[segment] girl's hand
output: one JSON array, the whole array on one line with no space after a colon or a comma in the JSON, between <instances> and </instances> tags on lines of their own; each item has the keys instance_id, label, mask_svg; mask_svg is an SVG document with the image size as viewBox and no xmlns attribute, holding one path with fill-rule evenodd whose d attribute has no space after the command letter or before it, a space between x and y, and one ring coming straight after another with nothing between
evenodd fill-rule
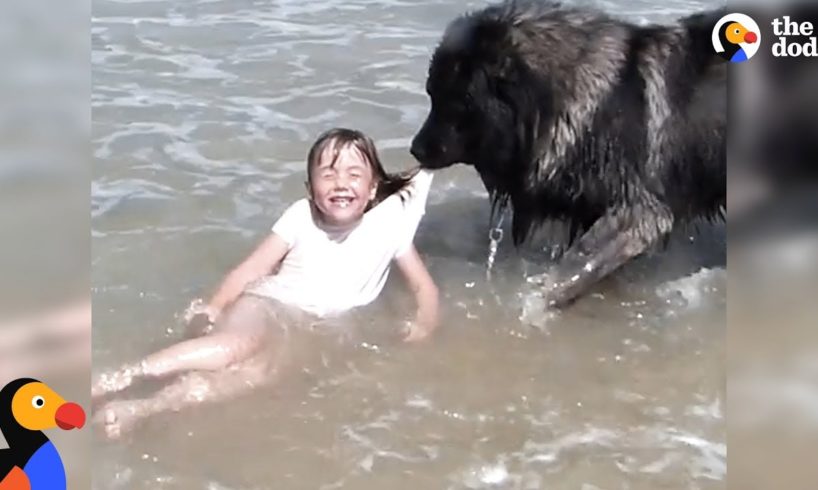
<instances>
[{"instance_id":1,"label":"girl's hand","mask_svg":"<svg viewBox=\"0 0 818 490\"><path fill-rule=\"evenodd\" d=\"M420 322L416 321L407 322L407 326L404 329L404 333L403 342L419 342L424 340L431 335L435 328L427 326Z\"/></svg>"},{"instance_id":2,"label":"girl's hand","mask_svg":"<svg viewBox=\"0 0 818 490\"><path fill-rule=\"evenodd\" d=\"M414 246L411 246L407 252L397 258L397 263L416 299L417 309L415 321L410 323L406 330L404 341L411 342L421 341L430 335L437 326L439 321L439 310L438 289Z\"/></svg>"},{"instance_id":3,"label":"girl's hand","mask_svg":"<svg viewBox=\"0 0 818 490\"><path fill-rule=\"evenodd\" d=\"M185 312L184 317L186 325L185 336L189 338L192 337L199 337L210 333L220 314L219 310L209 305L205 305L202 300L198 299L193 301Z\"/></svg>"}]
</instances>

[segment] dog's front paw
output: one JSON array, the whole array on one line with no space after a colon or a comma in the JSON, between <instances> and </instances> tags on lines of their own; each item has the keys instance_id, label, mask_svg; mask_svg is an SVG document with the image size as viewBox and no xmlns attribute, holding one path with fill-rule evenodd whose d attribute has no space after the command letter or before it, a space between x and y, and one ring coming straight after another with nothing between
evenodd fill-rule
<instances>
[{"instance_id":1,"label":"dog's front paw","mask_svg":"<svg viewBox=\"0 0 818 490\"><path fill-rule=\"evenodd\" d=\"M579 296L583 290L583 285L579 275L575 275L567 278L552 277L546 282L542 284L545 302L548 309L561 309L571 305Z\"/></svg>"},{"instance_id":2,"label":"dog's front paw","mask_svg":"<svg viewBox=\"0 0 818 490\"><path fill-rule=\"evenodd\" d=\"M538 274L526 277L526 283L538 286L543 286L547 284L550 280L550 275L547 273L541 273L543 274Z\"/></svg>"}]
</instances>

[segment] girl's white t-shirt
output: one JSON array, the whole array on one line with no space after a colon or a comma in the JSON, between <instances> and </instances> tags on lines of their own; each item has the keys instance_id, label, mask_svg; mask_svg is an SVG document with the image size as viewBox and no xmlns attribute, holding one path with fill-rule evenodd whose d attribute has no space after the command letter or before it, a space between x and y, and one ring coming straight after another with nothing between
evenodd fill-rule
<instances>
[{"instance_id":1,"label":"girl's white t-shirt","mask_svg":"<svg viewBox=\"0 0 818 490\"><path fill-rule=\"evenodd\" d=\"M248 292L277 300L322 317L333 315L368 304L377 298L386 283L392 261L410 250L419 222L424 214L433 174L425 170L420 170L405 189L389 197L365 213L360 223L342 235L333 235L317 226L313 218L309 201L305 198L291 204L271 229L288 243L290 247L276 274L264 278L249 288Z\"/></svg>"}]
</instances>

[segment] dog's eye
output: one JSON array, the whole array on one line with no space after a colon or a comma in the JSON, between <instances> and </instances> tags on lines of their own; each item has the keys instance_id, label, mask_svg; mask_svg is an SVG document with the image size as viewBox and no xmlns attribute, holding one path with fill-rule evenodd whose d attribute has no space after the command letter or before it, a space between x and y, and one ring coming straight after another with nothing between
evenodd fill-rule
<instances>
[{"instance_id":1,"label":"dog's eye","mask_svg":"<svg viewBox=\"0 0 818 490\"><path fill-rule=\"evenodd\" d=\"M463 109L467 111L473 110L476 106L476 101L472 94L468 92L466 92L464 97L463 98Z\"/></svg>"}]
</instances>

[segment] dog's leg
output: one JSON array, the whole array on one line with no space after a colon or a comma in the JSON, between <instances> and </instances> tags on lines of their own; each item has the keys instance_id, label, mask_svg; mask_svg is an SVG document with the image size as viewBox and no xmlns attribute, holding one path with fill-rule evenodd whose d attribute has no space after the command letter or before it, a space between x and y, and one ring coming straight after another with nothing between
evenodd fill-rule
<instances>
[{"instance_id":1,"label":"dog's leg","mask_svg":"<svg viewBox=\"0 0 818 490\"><path fill-rule=\"evenodd\" d=\"M652 206L638 206L616 212L612 212L599 219L565 254L556 267L555 279L546 293L546 300L549 306L559 308L570 304L594 284L631 259L641 254L672 229L673 217L663 206L657 204Z\"/></svg>"}]
</instances>

